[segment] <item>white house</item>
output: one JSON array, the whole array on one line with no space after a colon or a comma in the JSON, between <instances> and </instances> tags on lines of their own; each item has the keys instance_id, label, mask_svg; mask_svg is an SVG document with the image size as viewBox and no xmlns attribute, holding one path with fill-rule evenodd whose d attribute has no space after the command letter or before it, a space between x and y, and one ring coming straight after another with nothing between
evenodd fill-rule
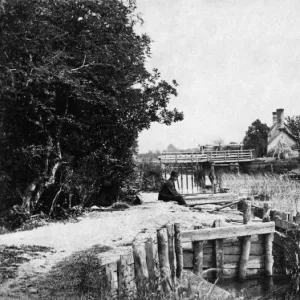
<instances>
[{"instance_id":1,"label":"white house","mask_svg":"<svg viewBox=\"0 0 300 300\"><path fill-rule=\"evenodd\" d=\"M279 155L282 153L289 155L293 155L292 147L293 149L297 144L295 136L293 135L291 131L285 123L284 120L284 109L278 109L272 113L273 119L273 123L269 131L268 136L268 140L267 151L269 155Z\"/></svg>"}]
</instances>

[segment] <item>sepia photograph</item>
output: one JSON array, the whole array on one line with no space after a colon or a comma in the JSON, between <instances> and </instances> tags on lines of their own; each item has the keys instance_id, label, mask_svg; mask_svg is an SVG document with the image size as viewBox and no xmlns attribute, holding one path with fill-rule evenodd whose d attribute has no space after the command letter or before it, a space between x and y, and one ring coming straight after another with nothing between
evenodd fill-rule
<instances>
[{"instance_id":1,"label":"sepia photograph","mask_svg":"<svg viewBox=\"0 0 300 300\"><path fill-rule=\"evenodd\" d=\"M299 0L0 0L0 300L300 300L300 4Z\"/></svg>"}]
</instances>

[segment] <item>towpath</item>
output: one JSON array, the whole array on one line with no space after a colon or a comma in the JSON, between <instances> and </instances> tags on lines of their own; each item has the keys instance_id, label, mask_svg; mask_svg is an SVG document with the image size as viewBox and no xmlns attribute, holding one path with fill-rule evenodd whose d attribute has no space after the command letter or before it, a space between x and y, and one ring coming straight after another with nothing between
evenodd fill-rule
<instances>
[{"instance_id":1,"label":"towpath","mask_svg":"<svg viewBox=\"0 0 300 300\"><path fill-rule=\"evenodd\" d=\"M173 223L180 222L183 229L191 228L195 225L201 225L204 227L212 226L214 220L218 218L225 219L224 215L201 212L188 207L183 207L173 203L165 203L157 200L157 194L153 193L142 194L143 201L142 205L134 206L122 211L104 212L91 212L79 218L79 221L75 223L54 223L28 231L17 232L3 235L0 235L0 254L3 258L3 252L7 247L12 246L18 249L32 245L41 247L41 250L35 247L34 255L30 255L25 251L22 255L27 259L21 260L13 265L18 270L12 278L6 278L0 287L0 299L6 295L15 293L21 283L38 276L41 276L49 271L55 265L78 251L84 251L96 246L105 248L110 250L101 253L101 257L104 263L115 261L118 256L129 250L132 242L140 232L152 234L157 229L169 222ZM27 286L23 284L23 288Z\"/></svg>"}]
</instances>

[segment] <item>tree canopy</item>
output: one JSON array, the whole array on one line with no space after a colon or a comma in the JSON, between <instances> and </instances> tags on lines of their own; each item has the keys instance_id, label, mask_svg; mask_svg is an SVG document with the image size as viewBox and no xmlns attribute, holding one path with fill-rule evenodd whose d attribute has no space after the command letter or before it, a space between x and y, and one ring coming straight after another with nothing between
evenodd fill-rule
<instances>
[{"instance_id":1,"label":"tree canopy","mask_svg":"<svg viewBox=\"0 0 300 300\"><path fill-rule=\"evenodd\" d=\"M146 69L145 62L150 55L150 39L147 34L136 34L135 27L142 20L136 13L135 1L129 0L126 4L118 0L101 1L92 0L16 0L4 2L0 16L0 71L1 153L0 157L1 179L5 199L15 202L21 201L28 211L33 211L45 206L47 199L51 199L47 207L51 212L59 199L70 199L76 195L82 201L89 199L93 193L98 193L106 187L113 187L114 191L133 170L132 151L137 148L136 142L139 132L150 127L151 122L159 122L168 125L183 119L183 114L176 109L170 111L167 107L171 97L177 95L175 80L170 84L162 80L157 68L151 72Z\"/></svg>"},{"instance_id":2,"label":"tree canopy","mask_svg":"<svg viewBox=\"0 0 300 300\"><path fill-rule=\"evenodd\" d=\"M286 119L287 125L291 131L294 136L296 137L299 151L300 151L300 116L295 116L291 117L287 117Z\"/></svg>"},{"instance_id":3,"label":"tree canopy","mask_svg":"<svg viewBox=\"0 0 300 300\"><path fill-rule=\"evenodd\" d=\"M243 142L245 149L255 149L257 153L258 157L260 157L266 154L267 152L267 140L268 136L269 128L265 123L263 123L258 119L257 119L249 126L245 136Z\"/></svg>"}]
</instances>

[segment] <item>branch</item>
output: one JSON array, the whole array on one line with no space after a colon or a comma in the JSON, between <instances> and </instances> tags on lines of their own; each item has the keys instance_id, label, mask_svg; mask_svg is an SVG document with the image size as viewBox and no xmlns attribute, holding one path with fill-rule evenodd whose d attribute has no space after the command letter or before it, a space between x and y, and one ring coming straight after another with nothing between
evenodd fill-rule
<instances>
[{"instance_id":1,"label":"branch","mask_svg":"<svg viewBox=\"0 0 300 300\"><path fill-rule=\"evenodd\" d=\"M76 71L84 67L90 66L88 65L90 64L85 65L86 58L86 54L85 53L84 58L82 65L80 67L73 69L71 69L71 72Z\"/></svg>"}]
</instances>

